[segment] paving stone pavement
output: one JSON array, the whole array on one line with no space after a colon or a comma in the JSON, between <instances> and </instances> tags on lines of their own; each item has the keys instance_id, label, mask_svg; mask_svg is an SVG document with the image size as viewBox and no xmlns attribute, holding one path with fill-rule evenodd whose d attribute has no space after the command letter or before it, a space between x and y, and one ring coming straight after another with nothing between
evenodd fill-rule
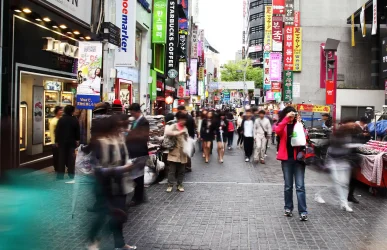
<instances>
[{"instance_id":1,"label":"paving stone pavement","mask_svg":"<svg viewBox=\"0 0 387 250\"><path fill-rule=\"evenodd\" d=\"M205 164L199 152L193 158L193 172L186 175L185 193L165 193L166 185L156 184L146 189L149 202L129 210L129 218L124 230L128 243L136 245L140 250L161 249L241 250L268 249L351 249L359 250L368 249L387 249L387 204L384 198L371 196L366 189L357 190L361 204L353 205L354 213L347 213L339 209L330 190L330 181L327 175L308 169L306 175L307 204L310 216L309 222L300 222L298 217L288 218L283 216L283 179L280 164L275 158L275 152L273 148L268 150L267 164L263 165L245 164L241 149L236 149L226 152L224 164L216 163L216 149L209 164ZM71 218L72 185L55 182L52 174L48 174L46 188L58 191L58 195L51 200L52 206L43 206L44 217L41 230L48 247L45 249L84 249L87 230L93 215L84 210L93 204L93 198L90 194L90 184L82 184L75 217ZM322 190L328 204L316 204L313 199L316 192ZM102 238L104 249L112 249L112 236Z\"/></svg>"}]
</instances>

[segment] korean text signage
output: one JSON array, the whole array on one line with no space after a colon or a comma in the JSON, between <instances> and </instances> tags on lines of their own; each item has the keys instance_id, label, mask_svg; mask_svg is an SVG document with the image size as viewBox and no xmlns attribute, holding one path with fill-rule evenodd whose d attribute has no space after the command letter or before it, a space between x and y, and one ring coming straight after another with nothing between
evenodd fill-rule
<instances>
[{"instance_id":1,"label":"korean text signage","mask_svg":"<svg viewBox=\"0 0 387 250\"><path fill-rule=\"evenodd\" d=\"M121 46L121 29L112 23L108 22L106 22L102 25L104 29L107 29L107 33L108 34L104 33L104 39L107 39L109 43L110 43L119 47Z\"/></svg>"},{"instance_id":2,"label":"korean text signage","mask_svg":"<svg viewBox=\"0 0 387 250\"><path fill-rule=\"evenodd\" d=\"M282 74L281 76L282 70L282 53L278 52L273 52L271 53L270 54L270 81L282 81Z\"/></svg>"},{"instance_id":3,"label":"korean text signage","mask_svg":"<svg viewBox=\"0 0 387 250\"><path fill-rule=\"evenodd\" d=\"M166 42L167 14L167 0L154 0L153 21L153 27L152 42L158 44L165 44Z\"/></svg>"},{"instance_id":4,"label":"korean text signage","mask_svg":"<svg viewBox=\"0 0 387 250\"><path fill-rule=\"evenodd\" d=\"M282 52L283 36L283 17L281 16L273 16L272 21L273 19L272 26L272 51L278 51Z\"/></svg>"},{"instance_id":5,"label":"korean text signage","mask_svg":"<svg viewBox=\"0 0 387 250\"><path fill-rule=\"evenodd\" d=\"M294 24L294 0L285 0L285 25L289 26L293 26Z\"/></svg>"},{"instance_id":6,"label":"korean text signage","mask_svg":"<svg viewBox=\"0 0 387 250\"><path fill-rule=\"evenodd\" d=\"M296 27L300 27L300 11L295 11L294 14L294 26Z\"/></svg>"},{"instance_id":7,"label":"korean text signage","mask_svg":"<svg viewBox=\"0 0 387 250\"><path fill-rule=\"evenodd\" d=\"M92 0L59 0L39 0L39 2L43 3L43 4L59 11L60 13L64 11L67 14L84 23L90 25L91 23Z\"/></svg>"},{"instance_id":8,"label":"korean text signage","mask_svg":"<svg viewBox=\"0 0 387 250\"><path fill-rule=\"evenodd\" d=\"M185 30L180 30L179 33L179 45L178 45L180 49L179 60L181 62L186 62L187 48L187 38L188 32Z\"/></svg>"},{"instance_id":9,"label":"korean text signage","mask_svg":"<svg viewBox=\"0 0 387 250\"><path fill-rule=\"evenodd\" d=\"M293 30L293 26L285 26L285 43L284 62L284 70L293 70Z\"/></svg>"},{"instance_id":10,"label":"korean text signage","mask_svg":"<svg viewBox=\"0 0 387 250\"><path fill-rule=\"evenodd\" d=\"M168 29L167 27L168 35L166 47L166 55L167 61L166 65L167 70L165 71L169 72L171 69L175 69L177 56L178 42L178 25L177 4L177 0L169 0L168 3Z\"/></svg>"},{"instance_id":11,"label":"korean text signage","mask_svg":"<svg viewBox=\"0 0 387 250\"><path fill-rule=\"evenodd\" d=\"M264 79L263 84L264 82L264 90L270 90L271 88L270 71L270 53L268 52L264 52L263 59Z\"/></svg>"},{"instance_id":12,"label":"korean text signage","mask_svg":"<svg viewBox=\"0 0 387 250\"><path fill-rule=\"evenodd\" d=\"M204 67L199 67L198 72L198 80L200 81L204 81L204 76L205 78L204 73Z\"/></svg>"},{"instance_id":13,"label":"korean text signage","mask_svg":"<svg viewBox=\"0 0 387 250\"><path fill-rule=\"evenodd\" d=\"M329 80L327 81L326 82L326 104L329 105L333 105L335 102L335 92L334 87L335 89L334 82L334 81Z\"/></svg>"},{"instance_id":14,"label":"korean text signage","mask_svg":"<svg viewBox=\"0 0 387 250\"><path fill-rule=\"evenodd\" d=\"M198 57L198 26L196 25L194 25L192 31L192 36L191 53L191 58L193 58L197 59Z\"/></svg>"},{"instance_id":15,"label":"korean text signage","mask_svg":"<svg viewBox=\"0 0 387 250\"><path fill-rule=\"evenodd\" d=\"M303 112L308 112L325 113L330 113L330 109L331 110L330 106L319 105L305 104L297 104L297 110Z\"/></svg>"},{"instance_id":16,"label":"korean text signage","mask_svg":"<svg viewBox=\"0 0 387 250\"><path fill-rule=\"evenodd\" d=\"M320 48L320 88L325 88L326 72L326 57L324 49L325 45L325 43L321 43ZM337 70L336 70L334 71L334 75L331 74L333 74L332 70L329 70L328 73L328 78L331 79L333 78L335 82L336 81L337 83ZM338 63L337 57L333 52L329 52L328 54L328 58L333 59L335 59L335 68L337 69L338 67L337 63ZM387 56L387 52L386 51L386 56ZM386 58L387 61L387 57Z\"/></svg>"},{"instance_id":17,"label":"korean text signage","mask_svg":"<svg viewBox=\"0 0 387 250\"><path fill-rule=\"evenodd\" d=\"M272 6L268 5L269 6L265 6L265 26L264 45L264 50L267 51L271 51L272 45L272 10L273 10Z\"/></svg>"},{"instance_id":18,"label":"korean text signage","mask_svg":"<svg viewBox=\"0 0 387 250\"><path fill-rule=\"evenodd\" d=\"M272 1L273 5L273 14L278 14L282 15L285 14L285 0L274 0Z\"/></svg>"},{"instance_id":19,"label":"korean text signage","mask_svg":"<svg viewBox=\"0 0 387 250\"><path fill-rule=\"evenodd\" d=\"M382 56L381 69L382 76L383 78L387 78L387 37L386 37L382 39L382 45L381 52Z\"/></svg>"},{"instance_id":20,"label":"korean text signage","mask_svg":"<svg viewBox=\"0 0 387 250\"><path fill-rule=\"evenodd\" d=\"M272 82L272 84L271 91L274 92L280 92L281 90L281 83L279 82Z\"/></svg>"},{"instance_id":21,"label":"korean text signage","mask_svg":"<svg viewBox=\"0 0 387 250\"><path fill-rule=\"evenodd\" d=\"M93 109L95 105L100 102L100 93L102 78L101 72L102 64L102 43L98 42L79 42L79 48L78 71L78 75L81 74L82 83L78 83L76 100L77 104L76 105L78 109Z\"/></svg>"},{"instance_id":22,"label":"korean text signage","mask_svg":"<svg viewBox=\"0 0 387 250\"><path fill-rule=\"evenodd\" d=\"M293 61L294 67L293 71L295 71L300 72L302 69L302 28L298 27L294 27L294 33L293 48L294 46L293 54L294 52Z\"/></svg>"},{"instance_id":23,"label":"korean text signage","mask_svg":"<svg viewBox=\"0 0 387 250\"><path fill-rule=\"evenodd\" d=\"M285 71L284 74L284 83L283 92L284 100L285 102L289 102L293 100L292 99L293 93L292 95L293 87L293 72L291 71Z\"/></svg>"},{"instance_id":24,"label":"korean text signage","mask_svg":"<svg viewBox=\"0 0 387 250\"><path fill-rule=\"evenodd\" d=\"M190 70L192 71L191 73L190 80L190 84L189 88L191 96L192 95L197 95L198 93L197 79L198 61L197 59L191 59L190 64Z\"/></svg>"},{"instance_id":25,"label":"korean text signage","mask_svg":"<svg viewBox=\"0 0 387 250\"><path fill-rule=\"evenodd\" d=\"M123 66L128 67L135 67L135 49L136 27L136 0L116 0L116 24L121 30L121 36L120 34L121 42L121 46L115 50L115 67Z\"/></svg>"},{"instance_id":26,"label":"korean text signage","mask_svg":"<svg viewBox=\"0 0 387 250\"><path fill-rule=\"evenodd\" d=\"M373 0L373 14L372 29L372 33L370 34L375 35L377 34L377 0Z\"/></svg>"}]
</instances>

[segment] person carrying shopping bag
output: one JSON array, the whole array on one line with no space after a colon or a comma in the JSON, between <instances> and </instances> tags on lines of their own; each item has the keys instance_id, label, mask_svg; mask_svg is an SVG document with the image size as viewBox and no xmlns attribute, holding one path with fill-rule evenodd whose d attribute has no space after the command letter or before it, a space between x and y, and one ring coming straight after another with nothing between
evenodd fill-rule
<instances>
[{"instance_id":1,"label":"person carrying shopping bag","mask_svg":"<svg viewBox=\"0 0 387 250\"><path fill-rule=\"evenodd\" d=\"M284 184L285 216L289 217L293 217L293 185L295 180L296 191L298 203L298 210L301 221L308 221L308 215L306 202L305 181L305 163L297 157L300 153L302 154L306 141L306 136L301 124L297 119L297 112L292 106L287 106L280 112L278 124L276 128L276 133L280 139L279 140L279 148L277 156L277 159L281 161L284 178ZM292 143L297 141L297 144ZM304 141L304 146L301 145Z\"/></svg>"}]
</instances>

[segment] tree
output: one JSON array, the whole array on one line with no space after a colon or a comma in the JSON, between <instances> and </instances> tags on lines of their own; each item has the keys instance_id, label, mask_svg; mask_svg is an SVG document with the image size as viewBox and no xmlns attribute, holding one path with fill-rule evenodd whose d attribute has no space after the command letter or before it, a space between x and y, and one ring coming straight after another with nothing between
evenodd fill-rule
<instances>
[{"instance_id":1,"label":"tree","mask_svg":"<svg viewBox=\"0 0 387 250\"><path fill-rule=\"evenodd\" d=\"M246 67L246 81L254 81L255 85L255 88L262 88L263 84L263 72L262 68L258 67L252 67L251 60L249 59L245 59L247 60L243 60L236 62L232 62L232 61L224 65L223 64L223 69L221 71L221 81L226 81L224 82L233 81L243 81L243 72Z\"/></svg>"}]
</instances>

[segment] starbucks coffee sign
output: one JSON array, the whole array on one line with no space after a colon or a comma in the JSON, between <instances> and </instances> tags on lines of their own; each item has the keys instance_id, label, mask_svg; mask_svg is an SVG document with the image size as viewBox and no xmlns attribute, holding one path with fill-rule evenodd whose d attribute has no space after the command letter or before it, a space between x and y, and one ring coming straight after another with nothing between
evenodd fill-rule
<instances>
[{"instance_id":1,"label":"starbucks coffee sign","mask_svg":"<svg viewBox=\"0 0 387 250\"><path fill-rule=\"evenodd\" d=\"M43 50L47 51L61 55L64 55L73 58L78 58L78 47L74 45L68 44L70 43L60 41L50 37L45 37L46 41L45 46L44 44Z\"/></svg>"},{"instance_id":2,"label":"starbucks coffee sign","mask_svg":"<svg viewBox=\"0 0 387 250\"><path fill-rule=\"evenodd\" d=\"M175 79L178 75L178 71L174 69L170 69L168 72L168 77L172 79Z\"/></svg>"}]
</instances>

